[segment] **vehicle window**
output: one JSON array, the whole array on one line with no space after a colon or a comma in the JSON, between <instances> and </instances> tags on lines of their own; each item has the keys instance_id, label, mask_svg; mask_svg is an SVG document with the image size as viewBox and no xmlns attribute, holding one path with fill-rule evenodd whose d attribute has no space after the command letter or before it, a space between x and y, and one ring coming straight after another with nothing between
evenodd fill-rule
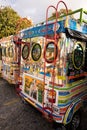
<instances>
[{"instance_id":1,"label":"vehicle window","mask_svg":"<svg viewBox=\"0 0 87 130\"><path fill-rule=\"evenodd\" d=\"M44 55L46 62L50 63L54 62L54 61L57 57L57 46L53 43L55 42L49 42L46 46L46 50L44 51Z\"/></svg>"},{"instance_id":2,"label":"vehicle window","mask_svg":"<svg viewBox=\"0 0 87 130\"><path fill-rule=\"evenodd\" d=\"M8 50L8 55L9 57L13 57L13 47L9 47Z\"/></svg>"},{"instance_id":3,"label":"vehicle window","mask_svg":"<svg viewBox=\"0 0 87 130\"><path fill-rule=\"evenodd\" d=\"M34 61L38 61L40 59L41 55L41 48L40 44L36 43L35 43L32 48L31 52L31 56Z\"/></svg>"},{"instance_id":4,"label":"vehicle window","mask_svg":"<svg viewBox=\"0 0 87 130\"><path fill-rule=\"evenodd\" d=\"M2 47L2 56L6 56L6 47Z\"/></svg>"},{"instance_id":5,"label":"vehicle window","mask_svg":"<svg viewBox=\"0 0 87 130\"><path fill-rule=\"evenodd\" d=\"M73 56L73 60L74 66L76 69L80 69L83 64L84 56L83 52L83 48L81 44L79 43L77 43L74 48Z\"/></svg>"},{"instance_id":6,"label":"vehicle window","mask_svg":"<svg viewBox=\"0 0 87 130\"><path fill-rule=\"evenodd\" d=\"M22 57L23 59L27 59L29 55L29 45L24 45L22 49Z\"/></svg>"}]
</instances>

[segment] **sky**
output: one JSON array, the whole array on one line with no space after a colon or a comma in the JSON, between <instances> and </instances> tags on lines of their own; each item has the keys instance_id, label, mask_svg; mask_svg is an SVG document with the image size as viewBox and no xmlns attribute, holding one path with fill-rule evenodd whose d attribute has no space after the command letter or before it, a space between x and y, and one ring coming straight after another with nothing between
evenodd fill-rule
<instances>
[{"instance_id":1,"label":"sky","mask_svg":"<svg viewBox=\"0 0 87 130\"><path fill-rule=\"evenodd\" d=\"M49 6L51 5L56 6L59 0L0 0L0 6L10 6L22 17L27 17L28 19L32 19L33 23L36 24L41 22L45 20L46 18L46 11L48 7ZM80 8L83 8L87 10L87 0L63 0L66 4L68 8L69 9L76 10ZM51 9L49 9L48 14L49 17L54 11L51 7ZM64 8L64 6L61 2L58 9Z\"/></svg>"}]
</instances>

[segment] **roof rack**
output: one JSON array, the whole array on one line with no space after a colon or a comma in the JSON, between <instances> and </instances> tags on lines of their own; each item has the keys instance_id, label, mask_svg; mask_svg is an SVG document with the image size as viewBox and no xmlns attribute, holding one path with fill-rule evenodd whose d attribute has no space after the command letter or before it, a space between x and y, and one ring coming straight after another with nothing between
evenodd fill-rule
<instances>
[{"instance_id":1,"label":"roof rack","mask_svg":"<svg viewBox=\"0 0 87 130\"><path fill-rule=\"evenodd\" d=\"M79 13L80 13L80 15L78 21L78 22L82 24L83 22L87 24L87 19L86 21L83 17L84 14L87 14L87 11L82 8L79 9L74 11L73 11L67 14L62 15L58 18L60 18L74 14Z\"/></svg>"}]
</instances>

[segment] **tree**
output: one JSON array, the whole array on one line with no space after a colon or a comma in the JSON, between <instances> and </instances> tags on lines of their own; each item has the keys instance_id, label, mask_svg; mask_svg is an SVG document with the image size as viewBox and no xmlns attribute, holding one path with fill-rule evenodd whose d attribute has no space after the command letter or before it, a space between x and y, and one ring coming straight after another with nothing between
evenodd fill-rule
<instances>
[{"instance_id":1,"label":"tree","mask_svg":"<svg viewBox=\"0 0 87 130\"><path fill-rule=\"evenodd\" d=\"M16 11L15 11L10 7L1 7L0 10L0 38L10 36L8 35L12 35L16 34L17 31L18 21L20 21L21 18ZM23 24L19 26L21 27L19 28L20 30L25 28L28 27L32 26L32 23L30 19L29 21L26 17L26 21L27 21L25 25L25 22L19 24Z\"/></svg>"},{"instance_id":2,"label":"tree","mask_svg":"<svg viewBox=\"0 0 87 130\"><path fill-rule=\"evenodd\" d=\"M60 11L58 11L58 17L60 20L61 16L67 15L66 9L60 9ZM51 14L53 15L48 19L51 20L52 20L56 18L56 13L55 12ZM68 9L68 13L71 13L73 11L70 9ZM73 15L70 16L73 18Z\"/></svg>"},{"instance_id":3,"label":"tree","mask_svg":"<svg viewBox=\"0 0 87 130\"><path fill-rule=\"evenodd\" d=\"M25 28L29 27L33 25L32 20L28 20L27 18L21 18L17 21L16 28L16 33L17 33L21 30Z\"/></svg>"}]
</instances>

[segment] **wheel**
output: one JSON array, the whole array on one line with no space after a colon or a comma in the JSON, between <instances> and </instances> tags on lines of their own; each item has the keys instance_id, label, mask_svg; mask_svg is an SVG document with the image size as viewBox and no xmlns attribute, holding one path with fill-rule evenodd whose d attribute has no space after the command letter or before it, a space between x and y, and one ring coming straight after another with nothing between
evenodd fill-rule
<instances>
[{"instance_id":1,"label":"wheel","mask_svg":"<svg viewBox=\"0 0 87 130\"><path fill-rule=\"evenodd\" d=\"M68 126L67 130L80 130L81 128L81 115L78 111L73 117L72 120Z\"/></svg>"},{"instance_id":2,"label":"wheel","mask_svg":"<svg viewBox=\"0 0 87 130\"><path fill-rule=\"evenodd\" d=\"M53 124L53 128L56 130L68 130L65 128L66 127L61 124L59 124L55 122Z\"/></svg>"},{"instance_id":3,"label":"wheel","mask_svg":"<svg viewBox=\"0 0 87 130\"><path fill-rule=\"evenodd\" d=\"M63 126L60 126L55 129L56 130L65 130L67 129Z\"/></svg>"}]
</instances>

